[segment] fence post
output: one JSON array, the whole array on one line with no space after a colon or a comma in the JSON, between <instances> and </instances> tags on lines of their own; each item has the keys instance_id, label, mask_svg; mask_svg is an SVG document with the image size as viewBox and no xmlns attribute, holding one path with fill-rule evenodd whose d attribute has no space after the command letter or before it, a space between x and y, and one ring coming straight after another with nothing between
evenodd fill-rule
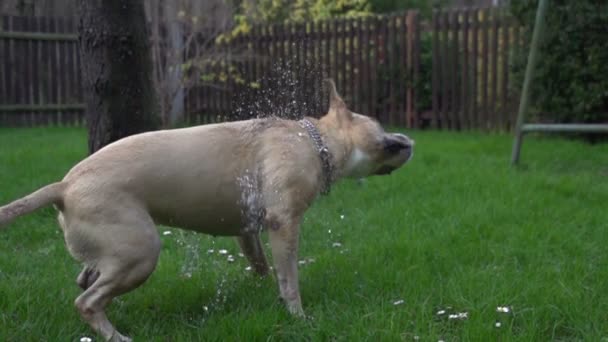
<instances>
[{"instance_id":1,"label":"fence post","mask_svg":"<svg viewBox=\"0 0 608 342\"><path fill-rule=\"evenodd\" d=\"M497 110L497 102L498 98L497 94L498 88L498 75L499 67L498 69L499 37L499 14L498 10L494 9L491 12L491 22L492 34L491 38L492 42L491 61L492 70L491 75L491 93L489 113L492 115L490 127L494 130L499 130L504 123L501 112Z\"/></svg>"},{"instance_id":2,"label":"fence post","mask_svg":"<svg viewBox=\"0 0 608 342\"><path fill-rule=\"evenodd\" d=\"M363 86L362 88L363 67L362 56L363 50L362 46L363 34L362 35L363 30L362 26L363 22L361 18L358 18L355 23L356 27L354 34L356 38L357 45L355 49L353 44L353 52L355 55L355 65L357 70L355 88L353 92L354 98L356 99L355 108L358 112L363 112L362 92ZM354 75L354 68L353 73Z\"/></svg>"},{"instance_id":3,"label":"fence post","mask_svg":"<svg viewBox=\"0 0 608 342\"><path fill-rule=\"evenodd\" d=\"M397 124L397 115L395 97L395 82L399 82L394 76L392 67L397 59L395 58L396 52L395 39L394 39L397 27L396 24L396 16L391 15L386 19L386 23L384 26L383 33L386 43L386 59L389 78L387 82L383 82L386 96L387 94L388 98L382 110L388 112L387 117L389 124L393 126Z\"/></svg>"},{"instance_id":4,"label":"fence post","mask_svg":"<svg viewBox=\"0 0 608 342\"><path fill-rule=\"evenodd\" d=\"M489 38L488 40L490 25L489 19L490 17L490 13L488 9L483 9L485 10L480 11L482 18L481 24L482 48L482 67L481 74L482 72L481 107L481 112L482 120L477 124L480 124L482 128L487 129L489 121L488 112L488 70Z\"/></svg>"},{"instance_id":5,"label":"fence post","mask_svg":"<svg viewBox=\"0 0 608 342\"><path fill-rule=\"evenodd\" d=\"M505 12L501 12L501 16L503 20L502 23L502 55L501 53L502 61L502 67L501 98L500 102L501 104L500 108L503 121L504 125L501 130L507 131L511 125L511 121L507 110L509 77L509 63L510 33L511 25L509 20L508 22Z\"/></svg>"},{"instance_id":6,"label":"fence post","mask_svg":"<svg viewBox=\"0 0 608 342\"><path fill-rule=\"evenodd\" d=\"M381 62L380 55L379 51L381 42L379 38L379 21L378 17L374 16L370 21L370 25L371 49L371 57L369 65L370 67L370 78L371 94L370 107L370 111L368 115L372 115L376 118L378 118L377 107L377 96L378 76L377 72L378 70L378 66Z\"/></svg>"},{"instance_id":7,"label":"fence post","mask_svg":"<svg viewBox=\"0 0 608 342\"><path fill-rule=\"evenodd\" d=\"M478 45L479 35L479 8L473 8L471 25L472 33L472 40L471 68L471 88L470 103L471 111L470 115L471 126L478 129L481 121L479 118L478 105L478 83L479 51Z\"/></svg>"},{"instance_id":8,"label":"fence post","mask_svg":"<svg viewBox=\"0 0 608 342\"><path fill-rule=\"evenodd\" d=\"M438 19L439 13L437 9L434 9L432 13L432 25L431 29L432 39L432 108L432 114L431 127L435 129L439 127L439 120L438 120L440 108L439 107L439 92L440 88L439 79L440 81L439 74L440 69L439 56L439 28Z\"/></svg>"},{"instance_id":9,"label":"fence post","mask_svg":"<svg viewBox=\"0 0 608 342\"><path fill-rule=\"evenodd\" d=\"M419 33L419 28L418 11L408 11L406 22L407 32L407 69L408 81L406 95L407 100L406 119L406 128L418 127L418 116L416 112L416 88L419 75L419 53L420 55L419 42L420 38Z\"/></svg>"},{"instance_id":10,"label":"fence post","mask_svg":"<svg viewBox=\"0 0 608 342\"><path fill-rule=\"evenodd\" d=\"M414 34L413 49L413 82L414 82L412 98L412 123L414 128L419 128L420 124L419 114L417 106L417 95L418 97L417 88L419 83L420 61L421 48L420 47L420 29L419 12L415 11L413 14L413 20L412 18Z\"/></svg>"},{"instance_id":11,"label":"fence post","mask_svg":"<svg viewBox=\"0 0 608 342\"><path fill-rule=\"evenodd\" d=\"M440 46L441 66L440 68L441 72L440 76L442 80L441 85L442 85L441 94L441 120L443 129L452 129L452 118L450 117L449 106L449 97L451 81L450 82L449 61L449 31L448 12L443 9L440 13L440 20L439 22L441 35Z\"/></svg>"},{"instance_id":12,"label":"fence post","mask_svg":"<svg viewBox=\"0 0 608 342\"><path fill-rule=\"evenodd\" d=\"M459 30L459 10L451 10L448 17L449 27L449 35L451 36L451 40L449 46L451 63L450 61L451 77L451 90L450 94L451 100L451 109L453 121L453 129L460 130L462 129L462 114L460 105L459 83L458 72L460 68L459 62L460 58Z\"/></svg>"},{"instance_id":13,"label":"fence post","mask_svg":"<svg viewBox=\"0 0 608 342\"><path fill-rule=\"evenodd\" d=\"M471 75L470 68L470 41L470 25L471 9L467 7L463 12L463 24L462 28L463 34L463 51L462 82L462 103L463 116L465 123L464 128L469 129L473 128L471 122L470 99L471 95L470 88L470 79Z\"/></svg>"}]
</instances>

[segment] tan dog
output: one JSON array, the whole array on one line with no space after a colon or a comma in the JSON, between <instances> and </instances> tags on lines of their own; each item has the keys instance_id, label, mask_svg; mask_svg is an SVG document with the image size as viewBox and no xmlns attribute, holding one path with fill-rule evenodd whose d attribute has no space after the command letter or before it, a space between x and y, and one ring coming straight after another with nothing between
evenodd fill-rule
<instances>
[{"instance_id":1,"label":"tan dog","mask_svg":"<svg viewBox=\"0 0 608 342\"><path fill-rule=\"evenodd\" d=\"M403 165L412 155L413 141L401 134L386 134L378 123L365 116L350 112L330 81L330 109L320 120L310 118L299 121L276 119L258 119L144 133L128 137L104 147L72 168L62 181L47 186L0 209L0 226L46 205L54 204L59 211L58 220L63 230L68 250L74 258L85 265L76 281L84 291L74 302L84 319L107 340L130 341L115 329L103 311L113 298L136 288L148 278L155 268L161 247L156 223L215 235L236 236L244 253L256 271L263 275L269 271L259 238L260 226L267 228L281 296L292 314L303 315L298 285L297 255L300 223L305 211L320 192L328 190L331 183L342 177L360 177L377 174L387 174Z\"/></svg>"}]
</instances>

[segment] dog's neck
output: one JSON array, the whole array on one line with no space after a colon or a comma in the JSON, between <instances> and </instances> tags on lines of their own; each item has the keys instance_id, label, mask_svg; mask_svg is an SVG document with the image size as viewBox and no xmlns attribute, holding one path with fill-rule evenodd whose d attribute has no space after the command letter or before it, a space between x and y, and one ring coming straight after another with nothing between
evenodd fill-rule
<instances>
[{"instance_id":1,"label":"dog's neck","mask_svg":"<svg viewBox=\"0 0 608 342\"><path fill-rule=\"evenodd\" d=\"M326 196L329 192L334 178L332 155L321 134L316 125L307 118L303 118L298 123L306 130L314 145L319 155L321 162L323 178L323 182L321 188L321 193Z\"/></svg>"},{"instance_id":2,"label":"dog's neck","mask_svg":"<svg viewBox=\"0 0 608 342\"><path fill-rule=\"evenodd\" d=\"M335 127L322 120L307 117L307 119L316 126L322 138L330 153L332 170L332 182L336 181L343 176L343 171L345 170L345 166L351 154L352 150L347 136L343 134L343 130Z\"/></svg>"}]
</instances>

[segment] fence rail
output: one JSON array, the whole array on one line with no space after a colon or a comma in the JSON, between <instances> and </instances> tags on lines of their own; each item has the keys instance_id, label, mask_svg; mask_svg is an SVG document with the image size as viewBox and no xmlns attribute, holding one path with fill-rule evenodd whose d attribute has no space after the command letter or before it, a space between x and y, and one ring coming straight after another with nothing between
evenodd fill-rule
<instances>
[{"instance_id":1,"label":"fence rail","mask_svg":"<svg viewBox=\"0 0 608 342\"><path fill-rule=\"evenodd\" d=\"M198 70L185 70L196 82L187 86L185 101L186 118L191 122L200 123L246 118L256 113L302 115L318 115L324 112L327 99L322 90L321 79L329 76L335 80L339 90L353 111L376 117L385 124L416 128L429 126L441 129L467 129L502 130L511 128L518 87L514 86L509 67L515 52L522 47L521 28L515 25L500 11L484 9L460 9L434 12L431 23L421 23L416 11L386 16L254 27L251 32L216 47L220 53L196 63ZM0 126L79 125L84 124L84 111L80 64L75 22L69 19L0 16ZM201 44L215 41L209 37L195 37L184 62L201 58L194 52L205 48Z\"/></svg>"}]
</instances>

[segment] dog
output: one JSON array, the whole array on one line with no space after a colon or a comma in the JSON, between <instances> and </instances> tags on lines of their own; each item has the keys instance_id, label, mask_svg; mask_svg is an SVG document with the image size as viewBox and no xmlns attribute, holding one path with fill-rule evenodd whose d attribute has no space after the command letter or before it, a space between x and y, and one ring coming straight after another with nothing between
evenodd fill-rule
<instances>
[{"instance_id":1,"label":"dog","mask_svg":"<svg viewBox=\"0 0 608 342\"><path fill-rule=\"evenodd\" d=\"M333 81L329 80L329 111L319 119L306 117L299 121L274 118L255 119L149 132L130 136L105 146L73 167L61 181L46 186L33 193L0 208L0 228L17 217L51 204L59 211L58 218L70 254L85 266L77 278L77 283L84 291L75 299L75 306L92 329L107 341L131 341L117 331L105 315L105 308L113 298L139 287L155 269L161 248L157 224L197 231L216 236L234 236L252 267L260 275L267 275L269 269L259 237L262 228L268 232L273 261L280 294L291 314L304 317L298 284L297 256L300 224L304 213L318 195L328 193L332 184L344 177L359 178L374 175L386 175L398 169L412 157L414 141L403 134L386 133L377 121L366 116L351 112L337 92Z\"/></svg>"}]
</instances>

